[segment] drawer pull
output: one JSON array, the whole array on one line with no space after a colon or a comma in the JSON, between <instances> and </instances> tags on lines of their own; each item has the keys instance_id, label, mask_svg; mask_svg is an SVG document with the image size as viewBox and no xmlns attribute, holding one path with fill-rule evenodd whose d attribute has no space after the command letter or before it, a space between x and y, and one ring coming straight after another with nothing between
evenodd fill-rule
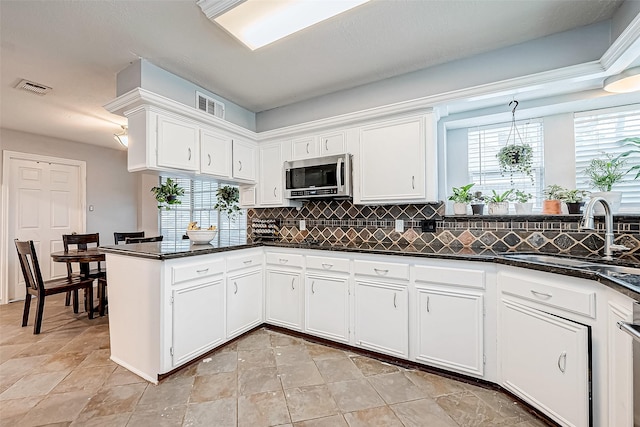
<instances>
[{"instance_id":1,"label":"drawer pull","mask_svg":"<svg viewBox=\"0 0 640 427\"><path fill-rule=\"evenodd\" d=\"M243 261L244 264L248 264L247 265L252 263L252 260L247 260Z\"/></svg>"},{"instance_id":2,"label":"drawer pull","mask_svg":"<svg viewBox=\"0 0 640 427\"><path fill-rule=\"evenodd\" d=\"M415 176L412 176L412 189L415 189Z\"/></svg>"},{"instance_id":3,"label":"drawer pull","mask_svg":"<svg viewBox=\"0 0 640 427\"><path fill-rule=\"evenodd\" d=\"M309 147L310 143L308 142L307 141L306 148L306 153L309 154L310 150L309 152Z\"/></svg>"},{"instance_id":4,"label":"drawer pull","mask_svg":"<svg viewBox=\"0 0 640 427\"><path fill-rule=\"evenodd\" d=\"M234 281L234 294L237 294L238 290L238 287L237 282Z\"/></svg>"},{"instance_id":5,"label":"drawer pull","mask_svg":"<svg viewBox=\"0 0 640 427\"><path fill-rule=\"evenodd\" d=\"M238 171L242 171L242 163L239 159L238 164L239 162L239 167Z\"/></svg>"},{"instance_id":6,"label":"drawer pull","mask_svg":"<svg viewBox=\"0 0 640 427\"><path fill-rule=\"evenodd\" d=\"M294 284L295 282L295 278L293 278L292 281L291 286L292 290L295 290Z\"/></svg>"},{"instance_id":7,"label":"drawer pull","mask_svg":"<svg viewBox=\"0 0 640 427\"><path fill-rule=\"evenodd\" d=\"M325 139L325 151L328 151L328 139L329 138Z\"/></svg>"},{"instance_id":8,"label":"drawer pull","mask_svg":"<svg viewBox=\"0 0 640 427\"><path fill-rule=\"evenodd\" d=\"M380 269L374 268L374 270L377 274L381 275L385 275L390 271L387 269Z\"/></svg>"},{"instance_id":9,"label":"drawer pull","mask_svg":"<svg viewBox=\"0 0 640 427\"><path fill-rule=\"evenodd\" d=\"M279 257L279 262L282 264L286 264L288 261L288 259L280 258Z\"/></svg>"},{"instance_id":10,"label":"drawer pull","mask_svg":"<svg viewBox=\"0 0 640 427\"><path fill-rule=\"evenodd\" d=\"M188 148L188 160L191 160L191 148Z\"/></svg>"},{"instance_id":11,"label":"drawer pull","mask_svg":"<svg viewBox=\"0 0 640 427\"><path fill-rule=\"evenodd\" d=\"M563 373L565 372L566 368L566 364L567 356L566 351L563 351L560 355L557 363L559 370ZM561 365L561 361L563 362Z\"/></svg>"},{"instance_id":12,"label":"drawer pull","mask_svg":"<svg viewBox=\"0 0 640 427\"><path fill-rule=\"evenodd\" d=\"M312 281L311 288L312 294L315 294L314 287L315 281Z\"/></svg>"},{"instance_id":13,"label":"drawer pull","mask_svg":"<svg viewBox=\"0 0 640 427\"><path fill-rule=\"evenodd\" d=\"M531 292L534 296L546 298L551 298L552 296L552 294L548 293L540 292L532 289Z\"/></svg>"},{"instance_id":14,"label":"drawer pull","mask_svg":"<svg viewBox=\"0 0 640 427\"><path fill-rule=\"evenodd\" d=\"M393 305L394 303L394 308L397 308L397 295L398 294L394 293L394 298Z\"/></svg>"},{"instance_id":15,"label":"drawer pull","mask_svg":"<svg viewBox=\"0 0 640 427\"><path fill-rule=\"evenodd\" d=\"M274 187L273 193L274 197L277 197L276 190L277 192L277 187Z\"/></svg>"},{"instance_id":16,"label":"drawer pull","mask_svg":"<svg viewBox=\"0 0 640 427\"><path fill-rule=\"evenodd\" d=\"M208 272L209 268L205 268L207 269L197 270L196 269L197 274L198 272L199 274Z\"/></svg>"},{"instance_id":17,"label":"drawer pull","mask_svg":"<svg viewBox=\"0 0 640 427\"><path fill-rule=\"evenodd\" d=\"M429 303L430 302L430 298L431 297L427 296L426 306L426 310L429 314L430 310Z\"/></svg>"},{"instance_id":18,"label":"drawer pull","mask_svg":"<svg viewBox=\"0 0 640 427\"><path fill-rule=\"evenodd\" d=\"M333 264L322 263L322 267L325 269L331 269L333 266Z\"/></svg>"},{"instance_id":19,"label":"drawer pull","mask_svg":"<svg viewBox=\"0 0 640 427\"><path fill-rule=\"evenodd\" d=\"M208 156L208 166L212 165L211 164L211 156L210 154L206 155Z\"/></svg>"}]
</instances>

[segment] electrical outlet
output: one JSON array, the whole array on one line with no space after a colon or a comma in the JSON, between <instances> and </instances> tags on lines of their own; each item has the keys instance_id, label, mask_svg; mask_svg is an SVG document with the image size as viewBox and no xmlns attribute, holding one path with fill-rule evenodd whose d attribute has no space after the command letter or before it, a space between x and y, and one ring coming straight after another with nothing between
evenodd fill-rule
<instances>
[{"instance_id":1,"label":"electrical outlet","mask_svg":"<svg viewBox=\"0 0 640 427\"><path fill-rule=\"evenodd\" d=\"M436 230L436 221L434 220L428 220L426 219L421 222L421 231L424 232L435 232Z\"/></svg>"},{"instance_id":2,"label":"electrical outlet","mask_svg":"<svg viewBox=\"0 0 640 427\"><path fill-rule=\"evenodd\" d=\"M303 218L299 223L299 230L302 231L306 230L306 222Z\"/></svg>"},{"instance_id":3,"label":"electrical outlet","mask_svg":"<svg viewBox=\"0 0 640 427\"><path fill-rule=\"evenodd\" d=\"M401 219L397 220L395 220L395 231L401 233L405 232L404 231L404 221Z\"/></svg>"}]
</instances>

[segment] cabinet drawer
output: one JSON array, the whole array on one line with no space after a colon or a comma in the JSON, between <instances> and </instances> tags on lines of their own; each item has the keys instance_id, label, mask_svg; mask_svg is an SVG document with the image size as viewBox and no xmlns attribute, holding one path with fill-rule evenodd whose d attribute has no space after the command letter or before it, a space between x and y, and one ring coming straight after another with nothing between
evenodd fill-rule
<instances>
[{"instance_id":1,"label":"cabinet drawer","mask_svg":"<svg viewBox=\"0 0 640 427\"><path fill-rule=\"evenodd\" d=\"M366 261L356 260L354 263L354 272L358 275L366 275L384 278L392 278L409 280L409 264L389 263L374 261Z\"/></svg>"},{"instance_id":2,"label":"cabinet drawer","mask_svg":"<svg viewBox=\"0 0 640 427\"><path fill-rule=\"evenodd\" d=\"M334 272L349 273L350 270L349 265L349 260L345 259L335 258L331 258L312 256L307 256L306 261L306 265L308 269L314 269L321 270L327 272Z\"/></svg>"},{"instance_id":3,"label":"cabinet drawer","mask_svg":"<svg viewBox=\"0 0 640 427\"><path fill-rule=\"evenodd\" d=\"M477 270L458 268L427 266L415 266L415 277L416 281L469 287L483 289L485 288L485 272L482 270Z\"/></svg>"},{"instance_id":4,"label":"cabinet drawer","mask_svg":"<svg viewBox=\"0 0 640 427\"><path fill-rule=\"evenodd\" d=\"M227 258L227 271L232 271L244 268L255 267L259 267L262 263L262 253L254 253L240 256L236 256Z\"/></svg>"},{"instance_id":5,"label":"cabinet drawer","mask_svg":"<svg viewBox=\"0 0 640 427\"><path fill-rule=\"evenodd\" d=\"M302 267L303 263L303 259L302 255L281 253L266 253L266 260L267 264L291 267Z\"/></svg>"},{"instance_id":6,"label":"cabinet drawer","mask_svg":"<svg viewBox=\"0 0 640 427\"><path fill-rule=\"evenodd\" d=\"M524 276L503 273L498 277L501 284L502 293L515 296L536 302L545 305L595 318L595 292L587 289L581 289L533 280L529 280Z\"/></svg>"},{"instance_id":7,"label":"cabinet drawer","mask_svg":"<svg viewBox=\"0 0 640 427\"><path fill-rule=\"evenodd\" d=\"M223 259L219 259L215 260L181 265L171 267L172 284L176 284L182 282L195 279L222 274L225 268Z\"/></svg>"}]
</instances>

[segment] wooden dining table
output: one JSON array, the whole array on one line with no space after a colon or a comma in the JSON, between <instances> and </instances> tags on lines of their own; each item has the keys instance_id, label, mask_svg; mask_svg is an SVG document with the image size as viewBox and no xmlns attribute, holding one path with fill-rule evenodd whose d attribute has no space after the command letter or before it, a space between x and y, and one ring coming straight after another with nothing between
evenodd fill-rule
<instances>
[{"instance_id":1,"label":"wooden dining table","mask_svg":"<svg viewBox=\"0 0 640 427\"><path fill-rule=\"evenodd\" d=\"M66 251L60 251L51 253L51 257L54 262L79 263L80 267L80 272L82 276L88 276L90 271L90 262L96 262L105 261L106 258L105 253L101 252L97 247L93 247L82 250L83 249L74 249Z\"/></svg>"}]
</instances>

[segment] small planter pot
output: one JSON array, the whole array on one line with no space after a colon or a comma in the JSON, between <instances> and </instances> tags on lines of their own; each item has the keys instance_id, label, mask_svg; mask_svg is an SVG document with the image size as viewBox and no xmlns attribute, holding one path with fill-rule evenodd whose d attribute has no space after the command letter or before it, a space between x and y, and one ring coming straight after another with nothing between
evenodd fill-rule
<instances>
[{"instance_id":1,"label":"small planter pot","mask_svg":"<svg viewBox=\"0 0 640 427\"><path fill-rule=\"evenodd\" d=\"M515 203L515 210L516 214L521 215L528 215L532 214L533 208L533 203L529 202L525 203Z\"/></svg>"},{"instance_id":2,"label":"small planter pot","mask_svg":"<svg viewBox=\"0 0 640 427\"><path fill-rule=\"evenodd\" d=\"M559 200L543 200L542 211L543 214L561 214L562 210L561 209L561 201Z\"/></svg>"},{"instance_id":3,"label":"small planter pot","mask_svg":"<svg viewBox=\"0 0 640 427\"><path fill-rule=\"evenodd\" d=\"M454 203L453 206L454 214L457 215L466 215L467 213L467 204L465 203Z\"/></svg>"},{"instance_id":4,"label":"small planter pot","mask_svg":"<svg viewBox=\"0 0 640 427\"><path fill-rule=\"evenodd\" d=\"M583 212L584 202L566 202L567 208L569 214L582 214Z\"/></svg>"},{"instance_id":5,"label":"small planter pot","mask_svg":"<svg viewBox=\"0 0 640 427\"><path fill-rule=\"evenodd\" d=\"M472 204L471 206L473 215L483 215L484 209L484 204Z\"/></svg>"},{"instance_id":6,"label":"small planter pot","mask_svg":"<svg viewBox=\"0 0 640 427\"><path fill-rule=\"evenodd\" d=\"M494 202L488 204L488 213L491 215L507 215L509 212L509 202Z\"/></svg>"}]
</instances>

